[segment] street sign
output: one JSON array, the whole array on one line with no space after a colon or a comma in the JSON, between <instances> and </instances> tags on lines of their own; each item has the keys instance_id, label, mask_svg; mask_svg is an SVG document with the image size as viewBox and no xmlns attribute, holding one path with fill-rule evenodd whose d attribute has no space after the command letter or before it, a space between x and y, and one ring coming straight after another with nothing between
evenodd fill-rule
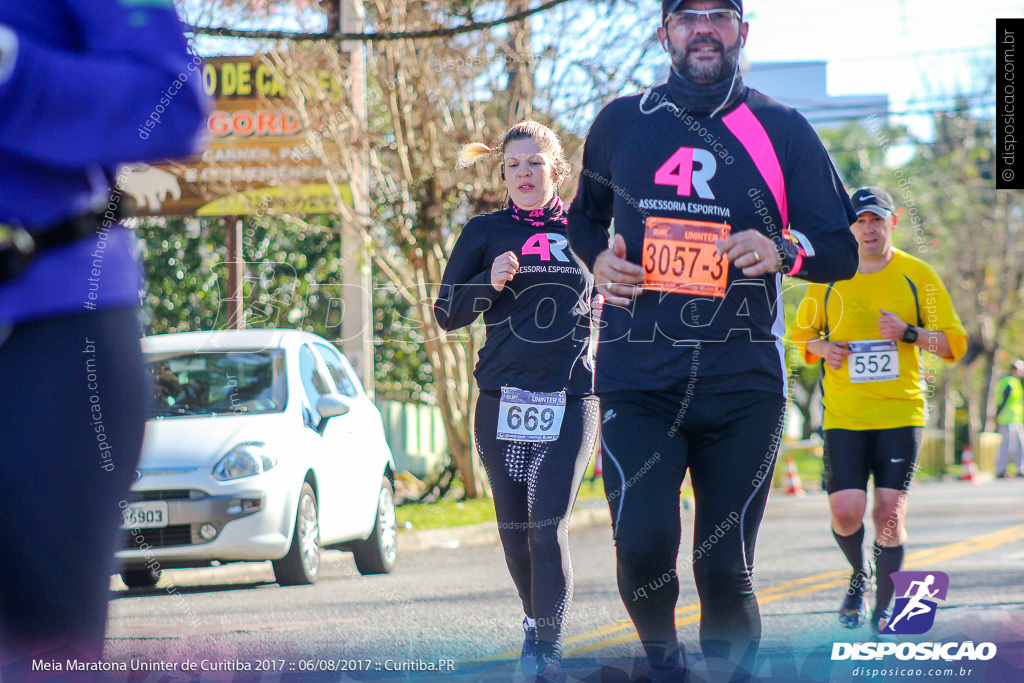
<instances>
[{"instance_id":1,"label":"street sign","mask_svg":"<svg viewBox=\"0 0 1024 683\"><path fill-rule=\"evenodd\" d=\"M135 164L121 171L122 185L132 202L136 216L236 216L273 211L301 214L337 213L337 199L326 179L325 169L307 144L308 129L289 105L284 84L276 78L272 68L257 56L217 57L206 59L202 73L203 87L216 100L204 130L208 143L199 157L158 165ZM341 97L340 84L332 71L323 68L312 73L319 88L330 96ZM341 200L351 205L352 200L348 185L337 187ZM317 135L328 130L321 122L312 122Z\"/></svg>"}]
</instances>

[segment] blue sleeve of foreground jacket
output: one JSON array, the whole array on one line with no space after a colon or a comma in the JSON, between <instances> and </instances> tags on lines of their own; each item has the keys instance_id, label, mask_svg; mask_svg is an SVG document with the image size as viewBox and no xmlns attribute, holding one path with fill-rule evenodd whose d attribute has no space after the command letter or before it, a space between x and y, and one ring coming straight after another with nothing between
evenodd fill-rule
<instances>
[{"instance_id":1,"label":"blue sleeve of foreground jacket","mask_svg":"<svg viewBox=\"0 0 1024 683\"><path fill-rule=\"evenodd\" d=\"M197 151L200 130L205 121L205 97L202 90L202 59L189 53L172 0L68 0L67 13L81 44L73 47L48 43L41 35L13 28L16 47L6 51L4 68L0 70L0 148L12 154L58 168L80 168L94 164L109 167L125 162L185 156Z\"/></svg>"}]
</instances>

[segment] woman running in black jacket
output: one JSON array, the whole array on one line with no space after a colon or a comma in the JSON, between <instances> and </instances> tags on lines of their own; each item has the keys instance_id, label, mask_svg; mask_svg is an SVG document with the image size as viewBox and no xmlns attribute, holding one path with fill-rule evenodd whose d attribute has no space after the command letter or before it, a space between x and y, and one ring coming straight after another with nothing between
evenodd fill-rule
<instances>
[{"instance_id":1,"label":"woman running in black jacket","mask_svg":"<svg viewBox=\"0 0 1024 683\"><path fill-rule=\"evenodd\" d=\"M555 189L570 170L555 132L535 121L524 121L508 130L495 150L476 142L460 151L460 168L486 156L502 155L501 172L510 197L508 208L472 218L464 228L452 252L434 308L439 325L448 332L471 324L481 312L488 332L474 373L480 390L475 419L475 441L492 486L499 532L510 572L523 603L525 639L521 659L524 675L551 676L559 671L562 629L572 595L572 570L568 550L568 520L594 445L599 423L599 406L592 392L592 372L587 356L589 337L589 276L572 257L568 246L566 213Z\"/></svg>"}]
</instances>

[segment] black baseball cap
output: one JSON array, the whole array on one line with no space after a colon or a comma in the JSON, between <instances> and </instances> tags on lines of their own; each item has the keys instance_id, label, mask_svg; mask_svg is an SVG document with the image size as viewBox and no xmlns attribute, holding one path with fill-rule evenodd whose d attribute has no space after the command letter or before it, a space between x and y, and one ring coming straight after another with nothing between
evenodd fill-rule
<instances>
[{"instance_id":1,"label":"black baseball cap","mask_svg":"<svg viewBox=\"0 0 1024 683\"><path fill-rule=\"evenodd\" d=\"M858 215L866 210L884 218L895 214L895 208L891 196L883 189L873 186L867 186L856 190L851 197L852 206Z\"/></svg>"},{"instance_id":2,"label":"black baseball cap","mask_svg":"<svg viewBox=\"0 0 1024 683\"><path fill-rule=\"evenodd\" d=\"M686 0L662 0L662 24L664 24L668 15L679 8L679 6ZM728 0L728 4L729 4L740 13L741 19L743 14L742 0Z\"/></svg>"}]
</instances>

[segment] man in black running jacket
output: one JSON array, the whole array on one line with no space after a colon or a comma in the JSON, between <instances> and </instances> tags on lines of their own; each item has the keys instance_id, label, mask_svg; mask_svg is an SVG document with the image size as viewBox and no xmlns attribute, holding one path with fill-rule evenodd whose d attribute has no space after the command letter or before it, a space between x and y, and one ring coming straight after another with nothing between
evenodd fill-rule
<instances>
[{"instance_id":1,"label":"man in black running jacket","mask_svg":"<svg viewBox=\"0 0 1024 683\"><path fill-rule=\"evenodd\" d=\"M714 679L741 678L752 671L762 628L752 581L753 554L784 422L787 372L784 351L783 274L821 283L851 278L857 269L857 245L848 227L856 218L846 192L816 134L800 114L743 85L737 63L748 32L740 0L663 0L663 23L657 37L673 62L668 82L645 93L615 100L600 112L588 134L578 192L569 212L570 246L592 272L605 301L596 361L596 388L602 402L604 474L616 545L619 590L645 648L653 680L679 680L686 660L676 638L674 615L679 589L676 566L681 534L679 491L685 472L690 471L696 502L693 554L682 566L692 565L701 604L700 642ZM609 226L614 220L615 236L609 248Z\"/></svg>"}]
</instances>

